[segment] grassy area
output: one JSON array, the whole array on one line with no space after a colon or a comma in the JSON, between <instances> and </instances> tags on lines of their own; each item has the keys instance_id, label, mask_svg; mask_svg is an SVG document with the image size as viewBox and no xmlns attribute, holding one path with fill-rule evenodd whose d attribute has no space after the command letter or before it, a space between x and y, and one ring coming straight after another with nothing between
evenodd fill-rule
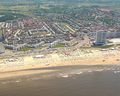
<instances>
[{"instance_id":1,"label":"grassy area","mask_svg":"<svg viewBox=\"0 0 120 96\"><path fill-rule=\"evenodd\" d=\"M31 48L26 47L21 49L19 50L21 51L28 51L33 49Z\"/></svg>"},{"instance_id":2,"label":"grassy area","mask_svg":"<svg viewBox=\"0 0 120 96\"><path fill-rule=\"evenodd\" d=\"M48 46L41 46L36 48L37 49L39 49L40 50L47 47Z\"/></svg>"},{"instance_id":3,"label":"grassy area","mask_svg":"<svg viewBox=\"0 0 120 96\"><path fill-rule=\"evenodd\" d=\"M54 48L58 48L65 47L65 44L61 43L62 44L58 44L53 47Z\"/></svg>"},{"instance_id":4,"label":"grassy area","mask_svg":"<svg viewBox=\"0 0 120 96\"><path fill-rule=\"evenodd\" d=\"M4 22L8 20L13 20L18 18L22 18L26 16L25 15L17 13L7 12L0 12L0 15L4 15L1 17L0 18L0 22Z\"/></svg>"},{"instance_id":5,"label":"grassy area","mask_svg":"<svg viewBox=\"0 0 120 96\"><path fill-rule=\"evenodd\" d=\"M80 49L91 49L93 47L80 47Z\"/></svg>"}]
</instances>

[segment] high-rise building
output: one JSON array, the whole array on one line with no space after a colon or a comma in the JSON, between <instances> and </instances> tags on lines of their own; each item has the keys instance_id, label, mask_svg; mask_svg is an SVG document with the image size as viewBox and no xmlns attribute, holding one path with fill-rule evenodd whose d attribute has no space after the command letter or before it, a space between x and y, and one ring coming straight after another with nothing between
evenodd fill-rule
<instances>
[{"instance_id":1,"label":"high-rise building","mask_svg":"<svg viewBox=\"0 0 120 96\"><path fill-rule=\"evenodd\" d=\"M106 32L102 31L97 31L99 32L96 32L95 45L104 45L106 42Z\"/></svg>"}]
</instances>

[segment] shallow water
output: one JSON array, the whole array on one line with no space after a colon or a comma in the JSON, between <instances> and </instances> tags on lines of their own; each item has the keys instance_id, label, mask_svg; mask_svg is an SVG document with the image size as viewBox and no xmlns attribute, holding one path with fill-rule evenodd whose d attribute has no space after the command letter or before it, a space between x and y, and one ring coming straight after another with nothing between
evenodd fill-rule
<instances>
[{"instance_id":1,"label":"shallow water","mask_svg":"<svg viewBox=\"0 0 120 96\"><path fill-rule=\"evenodd\" d=\"M61 67L49 68L57 71L55 72L54 72L43 74L32 75L21 77L14 78L10 78L5 80L0 80L0 96L120 96L120 66L114 65L112 66L75 66L65 67ZM35 70L39 70L41 69L37 69Z\"/></svg>"}]
</instances>

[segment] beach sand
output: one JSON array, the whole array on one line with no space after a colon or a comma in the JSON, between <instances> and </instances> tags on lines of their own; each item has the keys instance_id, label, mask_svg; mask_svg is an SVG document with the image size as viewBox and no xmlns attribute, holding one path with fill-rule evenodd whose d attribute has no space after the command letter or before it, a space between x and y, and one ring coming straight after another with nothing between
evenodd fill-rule
<instances>
[{"instance_id":1,"label":"beach sand","mask_svg":"<svg viewBox=\"0 0 120 96\"><path fill-rule=\"evenodd\" d=\"M52 70L29 70L27 69L44 68L55 67L62 66L85 65L111 65L120 64L120 51L118 50L110 50L106 51L94 50L82 50L82 51L78 49L79 50L71 51L68 56L68 53L67 55L62 53L57 52L59 53L54 52L50 54L45 55L42 57L38 58L38 55L33 55L26 56L14 58L10 58L2 59L0 61L0 78L4 78L18 76L28 75L33 74L49 72L54 71ZM37 56L37 58L35 57Z\"/></svg>"}]
</instances>

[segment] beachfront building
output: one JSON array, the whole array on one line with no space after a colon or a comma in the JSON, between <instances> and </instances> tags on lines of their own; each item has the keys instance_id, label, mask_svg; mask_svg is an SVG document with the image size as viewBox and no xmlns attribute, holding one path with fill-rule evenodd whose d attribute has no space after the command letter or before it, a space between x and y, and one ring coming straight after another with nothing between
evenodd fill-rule
<instances>
[{"instance_id":1,"label":"beachfront building","mask_svg":"<svg viewBox=\"0 0 120 96\"><path fill-rule=\"evenodd\" d=\"M4 44L4 46L7 50L8 49L12 50L17 51L27 46L26 45L26 44L13 45Z\"/></svg>"},{"instance_id":2,"label":"beachfront building","mask_svg":"<svg viewBox=\"0 0 120 96\"><path fill-rule=\"evenodd\" d=\"M105 32L101 30L101 31L96 32L96 34L95 43L93 44L98 45L104 45L106 42L106 32Z\"/></svg>"},{"instance_id":3,"label":"beachfront building","mask_svg":"<svg viewBox=\"0 0 120 96\"><path fill-rule=\"evenodd\" d=\"M59 39L49 44L50 49L52 47L53 47L63 41Z\"/></svg>"}]
</instances>

